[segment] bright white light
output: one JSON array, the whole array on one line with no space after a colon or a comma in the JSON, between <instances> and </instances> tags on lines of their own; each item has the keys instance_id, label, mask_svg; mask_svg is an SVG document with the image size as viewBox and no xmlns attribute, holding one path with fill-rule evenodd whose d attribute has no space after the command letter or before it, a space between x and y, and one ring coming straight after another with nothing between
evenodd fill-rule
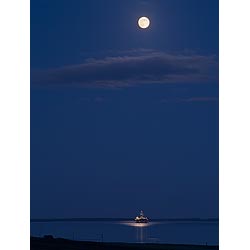
<instances>
[{"instance_id":1,"label":"bright white light","mask_svg":"<svg viewBox=\"0 0 250 250\"><path fill-rule=\"evenodd\" d=\"M141 17L140 19L139 17L138 23L139 27L143 29L144 29L148 28L150 24L150 20L146 17Z\"/></svg>"}]
</instances>

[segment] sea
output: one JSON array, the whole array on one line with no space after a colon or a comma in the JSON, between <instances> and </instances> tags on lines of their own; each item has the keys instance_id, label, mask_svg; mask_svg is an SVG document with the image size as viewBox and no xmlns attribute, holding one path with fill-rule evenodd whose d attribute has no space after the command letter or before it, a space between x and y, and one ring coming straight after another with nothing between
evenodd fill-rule
<instances>
[{"instance_id":1,"label":"sea","mask_svg":"<svg viewBox=\"0 0 250 250\"><path fill-rule=\"evenodd\" d=\"M43 237L46 235L51 235L56 238L64 238L73 240L86 241L109 242L143 243L158 243L181 244L213 245L219 245L219 225L218 221L179 221L154 221L147 223L136 223L133 221L38 221L31 221L31 236L39 237Z\"/></svg>"}]
</instances>

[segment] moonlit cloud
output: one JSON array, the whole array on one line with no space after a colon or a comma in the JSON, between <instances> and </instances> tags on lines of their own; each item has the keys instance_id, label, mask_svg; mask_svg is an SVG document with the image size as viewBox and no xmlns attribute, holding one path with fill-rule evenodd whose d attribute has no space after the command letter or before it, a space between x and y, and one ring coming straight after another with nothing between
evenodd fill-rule
<instances>
[{"instance_id":1,"label":"moonlit cloud","mask_svg":"<svg viewBox=\"0 0 250 250\"><path fill-rule=\"evenodd\" d=\"M156 83L160 84L177 83L193 83L214 82L218 82L218 65L217 58L214 56L191 54L173 54L150 50L138 50L127 54L115 55L109 57L94 59L96 58L88 58L81 64L72 65L59 68L50 69L42 71L33 72L31 79L33 84L46 85L69 85L82 86L105 87L120 87L133 86L143 84L152 84Z\"/></svg>"}]
</instances>

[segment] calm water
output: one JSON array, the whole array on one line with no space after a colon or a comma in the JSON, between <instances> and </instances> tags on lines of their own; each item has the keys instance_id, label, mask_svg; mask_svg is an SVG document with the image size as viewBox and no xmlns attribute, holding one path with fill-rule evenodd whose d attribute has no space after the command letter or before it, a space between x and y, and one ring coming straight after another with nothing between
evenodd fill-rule
<instances>
[{"instance_id":1,"label":"calm water","mask_svg":"<svg viewBox=\"0 0 250 250\"><path fill-rule=\"evenodd\" d=\"M191 244L199 244L218 245L219 241L219 229L218 222L151 222L146 224L134 223L133 221L129 222L79 222L31 222L31 236L42 236L49 233L55 237L61 237L69 239L98 241L115 242L141 242L168 243Z\"/></svg>"}]
</instances>

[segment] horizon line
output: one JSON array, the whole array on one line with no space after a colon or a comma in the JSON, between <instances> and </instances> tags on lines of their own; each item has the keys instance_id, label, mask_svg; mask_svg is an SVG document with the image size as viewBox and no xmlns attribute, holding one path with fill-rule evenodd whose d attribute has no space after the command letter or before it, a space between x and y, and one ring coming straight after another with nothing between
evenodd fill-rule
<instances>
[{"instance_id":1,"label":"horizon line","mask_svg":"<svg viewBox=\"0 0 250 250\"><path fill-rule=\"evenodd\" d=\"M31 217L30 222L36 222L63 221L129 221L133 220L133 218L115 217L75 217L71 218L67 217L69 218L32 218ZM187 218L153 218L149 220L154 221L219 221L219 218L215 217L207 218L200 218L196 217L190 218L185 217Z\"/></svg>"}]
</instances>

